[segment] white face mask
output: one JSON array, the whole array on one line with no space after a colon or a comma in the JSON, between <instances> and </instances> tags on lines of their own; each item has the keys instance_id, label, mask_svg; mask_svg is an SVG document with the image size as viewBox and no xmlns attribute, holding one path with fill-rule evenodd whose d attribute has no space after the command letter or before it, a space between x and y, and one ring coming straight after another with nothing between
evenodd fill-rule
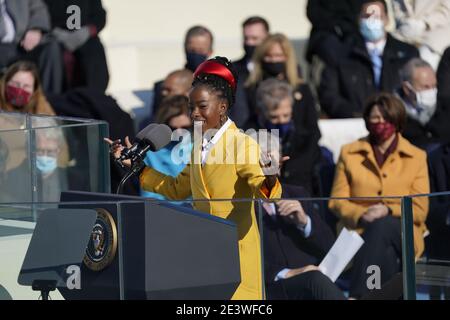
<instances>
[{"instance_id":1,"label":"white face mask","mask_svg":"<svg viewBox=\"0 0 450 320\"><path fill-rule=\"evenodd\" d=\"M436 106L437 102L437 90L435 87L434 89L430 89L422 91L416 92L416 97L418 106L424 109L428 109L433 108Z\"/></svg>"}]
</instances>

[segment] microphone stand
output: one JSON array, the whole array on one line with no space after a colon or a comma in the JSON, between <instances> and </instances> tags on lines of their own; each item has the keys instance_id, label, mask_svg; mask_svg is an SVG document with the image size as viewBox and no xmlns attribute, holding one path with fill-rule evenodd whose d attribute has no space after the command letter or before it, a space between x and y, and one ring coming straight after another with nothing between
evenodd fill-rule
<instances>
[{"instance_id":1,"label":"microphone stand","mask_svg":"<svg viewBox=\"0 0 450 320\"><path fill-rule=\"evenodd\" d=\"M133 164L130 170L122 179L117 189L116 194L122 194L123 192L123 188L126 182L133 176L137 174L142 170L145 168L145 164L143 160L141 159L138 160L133 162Z\"/></svg>"}]
</instances>

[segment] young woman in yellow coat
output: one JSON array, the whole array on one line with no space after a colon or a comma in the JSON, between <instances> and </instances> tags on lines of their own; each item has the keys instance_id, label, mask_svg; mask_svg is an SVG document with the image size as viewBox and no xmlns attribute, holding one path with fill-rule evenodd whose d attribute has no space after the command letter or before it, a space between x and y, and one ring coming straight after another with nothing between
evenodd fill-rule
<instances>
[{"instance_id":1,"label":"young woman in yellow coat","mask_svg":"<svg viewBox=\"0 0 450 320\"><path fill-rule=\"evenodd\" d=\"M343 147L337 167L332 193L332 198L397 197L429 193L429 179L425 152L415 147L401 136L406 118L406 111L401 101L391 94L381 94L369 100L364 113L364 117L370 136ZM357 229L362 233L365 243L354 259L350 292L352 297L359 297L367 291L367 267L375 265L380 267L382 284L387 281L396 273L401 271L401 219L401 202L399 198L393 199L386 198L374 200L330 200L329 207L340 219L340 224L350 229ZM416 256L420 257L424 249L424 235L426 231L425 223L428 212L428 198L422 197L413 200L414 240Z\"/></svg>"},{"instance_id":2,"label":"young woman in yellow coat","mask_svg":"<svg viewBox=\"0 0 450 320\"><path fill-rule=\"evenodd\" d=\"M201 126L203 134L212 129L218 130L211 139L205 138L199 143L194 142L191 161L177 178L164 175L150 168L145 168L140 177L141 187L147 191L159 193L173 200L183 200L191 196L194 200L194 206L197 210L233 221L238 225L241 283L233 296L236 300L262 299L262 280L260 238L252 199L258 197L276 199L281 198L281 187L275 175L266 175L259 161L259 147L256 141L238 130L234 123L227 116L228 109L234 104L237 77L230 62L226 58L217 57L202 63L195 72L193 86L189 96L190 102L191 116L196 128ZM110 141L117 155L123 147ZM213 201L227 199L223 201Z\"/></svg>"}]
</instances>

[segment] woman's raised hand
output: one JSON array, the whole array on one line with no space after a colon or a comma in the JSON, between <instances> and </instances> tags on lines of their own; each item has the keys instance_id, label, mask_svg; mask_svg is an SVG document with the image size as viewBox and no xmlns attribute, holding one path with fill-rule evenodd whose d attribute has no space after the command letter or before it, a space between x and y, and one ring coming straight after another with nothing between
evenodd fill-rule
<instances>
[{"instance_id":1,"label":"woman's raised hand","mask_svg":"<svg viewBox=\"0 0 450 320\"><path fill-rule=\"evenodd\" d=\"M104 141L108 143L110 146L110 152L113 156L115 159L119 159L124 149L132 147L132 145L130 141L128 135L125 139L125 145L124 147L121 143L121 139L116 140L114 141L108 138L104 138ZM131 167L131 160L126 160L122 161L122 164L128 167Z\"/></svg>"}]
</instances>

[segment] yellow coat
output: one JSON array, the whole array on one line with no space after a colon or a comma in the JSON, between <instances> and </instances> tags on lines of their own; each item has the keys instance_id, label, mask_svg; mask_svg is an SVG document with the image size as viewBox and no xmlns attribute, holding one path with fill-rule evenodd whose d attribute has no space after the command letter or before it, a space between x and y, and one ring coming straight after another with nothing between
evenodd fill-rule
<instances>
[{"instance_id":1,"label":"yellow coat","mask_svg":"<svg viewBox=\"0 0 450 320\"><path fill-rule=\"evenodd\" d=\"M233 122L210 152L205 165L201 166L201 149L194 146L192 153L191 161L177 178L164 175L150 168L146 168L140 178L141 185L144 190L161 194L172 200L183 200L192 195L194 207L198 210L221 218L228 219L236 223L238 228L241 277L241 283L233 296L234 300L262 299L262 281L260 237L252 199L256 197L267 198L261 191L265 178L258 161L248 162L253 157L259 160L259 147L256 141L239 131ZM270 198L275 199L281 198L281 185L277 182L276 186L271 191ZM226 159L230 160L225 164L214 164L214 159ZM197 200L213 200L225 199L229 201L194 201ZM235 200L244 199L249 199L243 202L233 202L229 199Z\"/></svg>"},{"instance_id":2,"label":"yellow coat","mask_svg":"<svg viewBox=\"0 0 450 320\"><path fill-rule=\"evenodd\" d=\"M335 178L331 196L335 198L391 196L396 197L421 194L428 194L430 190L426 153L411 144L399 134L399 141L397 149L390 155L381 169L377 165L373 150L367 138L352 143L343 147L339 161L337 165ZM330 209L340 218L340 225L352 229L356 229L358 221L370 206L380 202L391 208L393 216L401 218L401 199L385 199L377 202L362 200L357 201L343 200L331 200L329 204ZM425 222L428 212L428 198L413 198L414 236L414 240L416 257L420 257L424 249L424 234L426 230Z\"/></svg>"}]
</instances>

